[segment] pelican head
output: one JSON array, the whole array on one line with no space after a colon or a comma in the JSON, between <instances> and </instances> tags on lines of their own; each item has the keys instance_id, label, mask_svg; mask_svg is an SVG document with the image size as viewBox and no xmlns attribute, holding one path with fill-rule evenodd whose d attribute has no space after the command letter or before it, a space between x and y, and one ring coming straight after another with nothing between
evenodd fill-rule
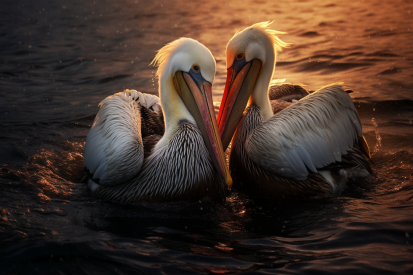
<instances>
[{"instance_id":1,"label":"pelican head","mask_svg":"<svg viewBox=\"0 0 413 275\"><path fill-rule=\"evenodd\" d=\"M216 66L215 60L209 50L203 45L195 40L187 38L181 38L168 44L159 50L152 63L158 66L157 74L159 81L159 92L164 113L165 123L165 133L162 139L159 141L154 150L158 150L167 144L181 123L185 122L189 122L197 126L201 132L206 146L209 152L212 162L223 175L229 190L232 185L232 179L228 170L215 116L212 97L212 85L214 78Z\"/></svg>"},{"instance_id":2,"label":"pelican head","mask_svg":"<svg viewBox=\"0 0 413 275\"><path fill-rule=\"evenodd\" d=\"M255 104L260 107L265 120L273 115L268 97L268 88L274 69L277 50L280 51L289 44L280 40L276 35L281 33L267 27L273 22L261 22L253 25L243 30L236 33L227 44L226 52L227 60L227 76L225 89L218 116L218 122L223 148L226 149L230 142L249 99L251 104Z\"/></svg>"}]
</instances>

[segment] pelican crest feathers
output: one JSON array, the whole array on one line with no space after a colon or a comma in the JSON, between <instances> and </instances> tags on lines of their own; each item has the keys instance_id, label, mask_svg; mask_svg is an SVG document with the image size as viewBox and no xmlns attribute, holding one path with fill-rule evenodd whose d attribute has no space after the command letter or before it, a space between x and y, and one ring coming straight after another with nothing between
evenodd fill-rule
<instances>
[{"instance_id":1,"label":"pelican crest feathers","mask_svg":"<svg viewBox=\"0 0 413 275\"><path fill-rule=\"evenodd\" d=\"M215 72L215 68L216 64L212 54L209 50L196 40L190 38L182 37L165 45L165 46L158 50L153 60L153 61L149 64L159 68L156 73L156 77L160 80L161 76L166 69L168 63L180 63L184 65L181 69L186 66L190 67L193 63L187 57L196 57L198 61L199 65L201 65L202 75L204 78L212 83L214 78ZM174 57L178 57L179 54L184 54L179 56L178 60L174 59Z\"/></svg>"},{"instance_id":2,"label":"pelican crest feathers","mask_svg":"<svg viewBox=\"0 0 413 275\"><path fill-rule=\"evenodd\" d=\"M160 78L166 64L166 61L170 59L170 57L176 49L177 49L189 38L180 38L178 39L173 41L165 45L165 46L158 50L154 58L150 64L148 65L151 65L155 67L159 67L156 73L156 77Z\"/></svg>"},{"instance_id":3,"label":"pelican crest feathers","mask_svg":"<svg viewBox=\"0 0 413 275\"><path fill-rule=\"evenodd\" d=\"M269 38L273 43L275 49L279 52L281 52L283 47L284 48L288 47L292 44L283 41L276 36L279 34L286 34L286 32L277 31L270 28L268 27L275 21L266 21L258 23L257 23L242 30L238 30L231 39L228 43L229 44L230 44L232 40L236 38L240 33L246 32L250 30L254 30L253 31L250 37L252 41L260 41L259 34L263 34Z\"/></svg>"}]
</instances>

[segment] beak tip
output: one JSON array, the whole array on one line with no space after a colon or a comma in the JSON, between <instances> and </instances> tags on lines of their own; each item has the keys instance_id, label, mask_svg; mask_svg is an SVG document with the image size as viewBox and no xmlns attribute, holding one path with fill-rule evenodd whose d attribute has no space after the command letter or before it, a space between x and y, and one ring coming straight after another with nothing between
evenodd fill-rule
<instances>
[{"instance_id":1,"label":"beak tip","mask_svg":"<svg viewBox=\"0 0 413 275\"><path fill-rule=\"evenodd\" d=\"M228 190L231 190L233 182L232 178L229 174L226 181L226 184L228 188Z\"/></svg>"}]
</instances>

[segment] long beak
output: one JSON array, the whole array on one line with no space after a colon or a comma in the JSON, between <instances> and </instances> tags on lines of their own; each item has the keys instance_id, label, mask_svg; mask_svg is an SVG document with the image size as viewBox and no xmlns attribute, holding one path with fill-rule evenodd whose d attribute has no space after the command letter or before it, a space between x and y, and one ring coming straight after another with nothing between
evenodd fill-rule
<instances>
[{"instance_id":1,"label":"long beak","mask_svg":"<svg viewBox=\"0 0 413 275\"><path fill-rule=\"evenodd\" d=\"M174 80L174 84L184 103L195 120L202 134L204 141L209 152L214 165L218 170L222 172L229 191L232 186L232 179L226 164L226 160L221 141L214 111L212 96L212 85L199 75L194 79L189 73L178 71L175 75Z\"/></svg>"},{"instance_id":2,"label":"long beak","mask_svg":"<svg viewBox=\"0 0 413 275\"><path fill-rule=\"evenodd\" d=\"M218 120L219 130L224 150L227 148L230 142L244 111L255 85L261 66L261 61L257 59L253 59L252 61L245 63L245 65L238 70L234 66L228 69L227 74L226 84L218 116Z\"/></svg>"}]
</instances>

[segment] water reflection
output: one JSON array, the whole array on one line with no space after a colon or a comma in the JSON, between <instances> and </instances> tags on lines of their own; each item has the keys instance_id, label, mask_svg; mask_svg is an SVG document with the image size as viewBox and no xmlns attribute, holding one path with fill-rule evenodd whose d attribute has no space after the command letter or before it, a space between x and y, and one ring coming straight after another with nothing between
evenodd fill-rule
<instances>
[{"instance_id":1,"label":"water reflection","mask_svg":"<svg viewBox=\"0 0 413 275\"><path fill-rule=\"evenodd\" d=\"M413 7L409 1L384 2L376 0L356 2L312 1L196 1L82 1L62 2L49 0L3 1L0 11L0 58L0 81L3 91L0 96L0 122L3 130L0 134L0 182L2 190L0 222L2 270L12 273L45 273L58 270L69 273L102 273L115 269L131 273L140 270L147 273L162 272L233 273L247 271L266 273L320 273L326 270L347 273L357 270L361 273L411 273L412 212L413 185L412 170L413 104L399 99L412 99L412 29L409 24ZM157 94L155 68L148 66L158 49L166 43L183 36L195 38L210 48L217 61L217 73L213 88L215 108L219 107L226 77L225 45L237 30L265 20L274 20L273 29L288 32L279 38L293 44L278 55L274 78L306 85L307 90L314 90L329 83L343 81L353 89L365 134L371 148L376 148L373 160L376 164L377 178L371 182L349 182L349 189L338 198L310 201L258 201L233 193L223 206L204 201L193 204L143 204L122 205L92 199L85 184L78 184L83 173L82 162L83 144L97 111L97 104L109 95L126 88L133 88L143 92Z\"/></svg>"}]
</instances>

